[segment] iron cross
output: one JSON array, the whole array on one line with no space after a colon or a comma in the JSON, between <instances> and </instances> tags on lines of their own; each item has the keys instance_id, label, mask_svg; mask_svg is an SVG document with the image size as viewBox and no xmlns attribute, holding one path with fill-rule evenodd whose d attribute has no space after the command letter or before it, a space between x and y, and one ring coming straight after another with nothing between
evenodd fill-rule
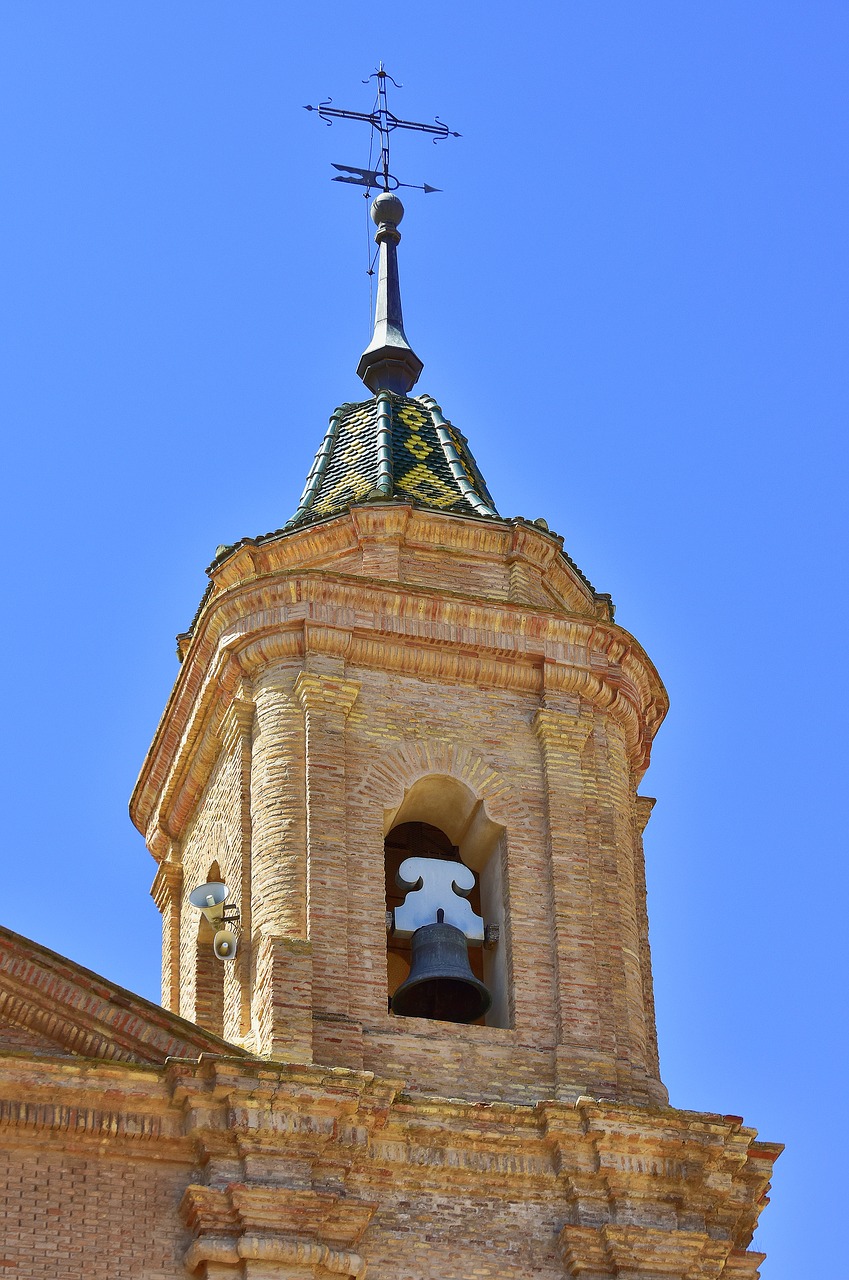
<instances>
[{"instance_id":1,"label":"iron cross","mask_svg":"<svg viewBox=\"0 0 849 1280\"><path fill-rule=\"evenodd\" d=\"M374 78L377 82L377 101L371 113L344 110L331 106L332 99L328 99L317 106L308 105L304 109L318 112L319 117L330 127L334 118L362 121L378 132L381 145L380 163L377 169L370 169L336 164L332 166L341 172L334 180L367 187L381 187L385 191L395 190L399 187L417 187L429 194L440 189L425 185L401 183L390 171L390 133L398 128L431 134L434 143L449 137L461 137L459 133L452 131L436 116L434 124L402 120L389 110L387 99L387 80L397 88L402 88L385 70L382 61L378 70L362 83L367 84Z\"/></svg>"}]
</instances>

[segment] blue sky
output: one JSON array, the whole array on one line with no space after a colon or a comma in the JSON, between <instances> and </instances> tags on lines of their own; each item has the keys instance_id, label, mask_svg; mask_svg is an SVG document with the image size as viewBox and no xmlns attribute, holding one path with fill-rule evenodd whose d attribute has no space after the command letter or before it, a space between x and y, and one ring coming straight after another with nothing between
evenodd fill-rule
<instances>
[{"instance_id":1,"label":"blue sky","mask_svg":"<svg viewBox=\"0 0 849 1280\"><path fill-rule=\"evenodd\" d=\"M369 332L366 205L356 189L330 183L330 161L364 165L368 142L359 126L324 127L300 108L331 94L337 104L369 108L365 78L381 57L404 87L391 104L409 118L440 116L464 136L435 147L425 138L398 135L393 167L407 180L444 188L442 195L409 194L400 255L407 335L426 366L420 384L467 435L502 513L544 517L657 664L673 703L642 790L659 798L646 838L662 1068L674 1105L743 1114L767 1138L788 1143L758 1235L767 1280L834 1273L832 1229L810 1229L813 1187L840 1185L846 1117L845 631L847 352L847 127L849 8L822 0L591 0L525 4L418 2L387 9L328 3L295 12L280 2L0 3L2 104L0 412L4 428L2 668L5 674L3 922L148 996L158 996L158 915L147 894L155 866L125 814L128 796L175 676L174 637L192 618L217 544L278 527L292 512L332 408L364 394L353 372Z\"/></svg>"}]
</instances>

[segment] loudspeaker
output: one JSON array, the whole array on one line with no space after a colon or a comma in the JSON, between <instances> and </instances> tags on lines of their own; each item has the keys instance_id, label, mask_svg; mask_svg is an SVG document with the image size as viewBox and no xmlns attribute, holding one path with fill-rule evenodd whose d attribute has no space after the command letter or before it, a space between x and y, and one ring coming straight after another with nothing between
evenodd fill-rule
<instances>
[{"instance_id":1,"label":"loudspeaker","mask_svg":"<svg viewBox=\"0 0 849 1280\"><path fill-rule=\"evenodd\" d=\"M211 924L216 924L222 920L224 913L224 905L229 893L228 887L223 882L209 882L193 890L189 896L190 903L201 911Z\"/></svg>"},{"instance_id":2,"label":"loudspeaker","mask_svg":"<svg viewBox=\"0 0 849 1280\"><path fill-rule=\"evenodd\" d=\"M232 929L226 927L217 931L213 940L213 950L216 957L221 960L230 960L235 956L238 944L237 936Z\"/></svg>"}]
</instances>

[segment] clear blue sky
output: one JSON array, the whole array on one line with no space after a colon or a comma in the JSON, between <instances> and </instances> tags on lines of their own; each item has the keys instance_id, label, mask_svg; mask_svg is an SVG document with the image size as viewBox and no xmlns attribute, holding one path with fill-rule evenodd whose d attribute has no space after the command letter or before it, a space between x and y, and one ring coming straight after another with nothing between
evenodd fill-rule
<instances>
[{"instance_id":1,"label":"clear blue sky","mask_svg":"<svg viewBox=\"0 0 849 1280\"><path fill-rule=\"evenodd\" d=\"M3 922L148 996L158 996L158 915L147 894L155 865L126 817L126 801L177 670L173 638L192 618L216 544L278 527L290 515L332 408L364 394L353 372L368 335L365 204L356 189L329 183L331 161L365 164L366 138L356 125L323 126L300 107L330 94L339 105L369 107L364 78L381 58L405 88L393 105L412 118L442 117L464 137L435 147L422 137L397 138L397 170L445 193L409 196L400 253L407 333L426 366L421 385L468 436L502 513L545 517L656 662L673 700L644 789L659 799L646 839L662 1067L674 1105L743 1114L767 1138L788 1143L757 1240L769 1253L764 1280L838 1274L839 1208L819 1207L823 1187L839 1200L847 1135L845 559L849 9L843 0L584 0L580 2L290 6L281 2L4 0L0 43L3 495Z\"/></svg>"}]
</instances>

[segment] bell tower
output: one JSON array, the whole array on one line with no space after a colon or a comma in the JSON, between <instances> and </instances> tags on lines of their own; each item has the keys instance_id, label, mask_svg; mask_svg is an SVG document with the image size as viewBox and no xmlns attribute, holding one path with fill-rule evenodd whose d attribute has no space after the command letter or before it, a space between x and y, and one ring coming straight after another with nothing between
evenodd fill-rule
<instances>
[{"instance_id":1,"label":"bell tower","mask_svg":"<svg viewBox=\"0 0 849 1280\"><path fill-rule=\"evenodd\" d=\"M218 549L194 623L179 639L180 672L132 798L131 814L158 865L152 892L163 919L163 1005L219 1033L287 1080L312 1071L318 1098L338 1080L383 1082L390 1127L409 1155L392 1188L350 1137L343 1160L374 1215L358 1252L371 1275L542 1277L756 1277L761 1255L746 1250L779 1148L759 1142L739 1119L673 1110L660 1078L653 1001L642 838L654 802L639 790L668 700L654 665L544 523L499 514L462 433L429 394L411 394L423 367L405 336L397 275L402 201L385 190L372 204L380 260L374 337L357 368L372 396L333 411L295 514L276 532ZM224 881L238 918L236 955L219 961L210 950L210 924L189 900L199 885ZM425 1254L398 1217L398 1196L425 1220L443 1195L454 1197L451 1229L436 1217ZM473 1271L488 1246L492 1270Z\"/></svg>"}]
</instances>

